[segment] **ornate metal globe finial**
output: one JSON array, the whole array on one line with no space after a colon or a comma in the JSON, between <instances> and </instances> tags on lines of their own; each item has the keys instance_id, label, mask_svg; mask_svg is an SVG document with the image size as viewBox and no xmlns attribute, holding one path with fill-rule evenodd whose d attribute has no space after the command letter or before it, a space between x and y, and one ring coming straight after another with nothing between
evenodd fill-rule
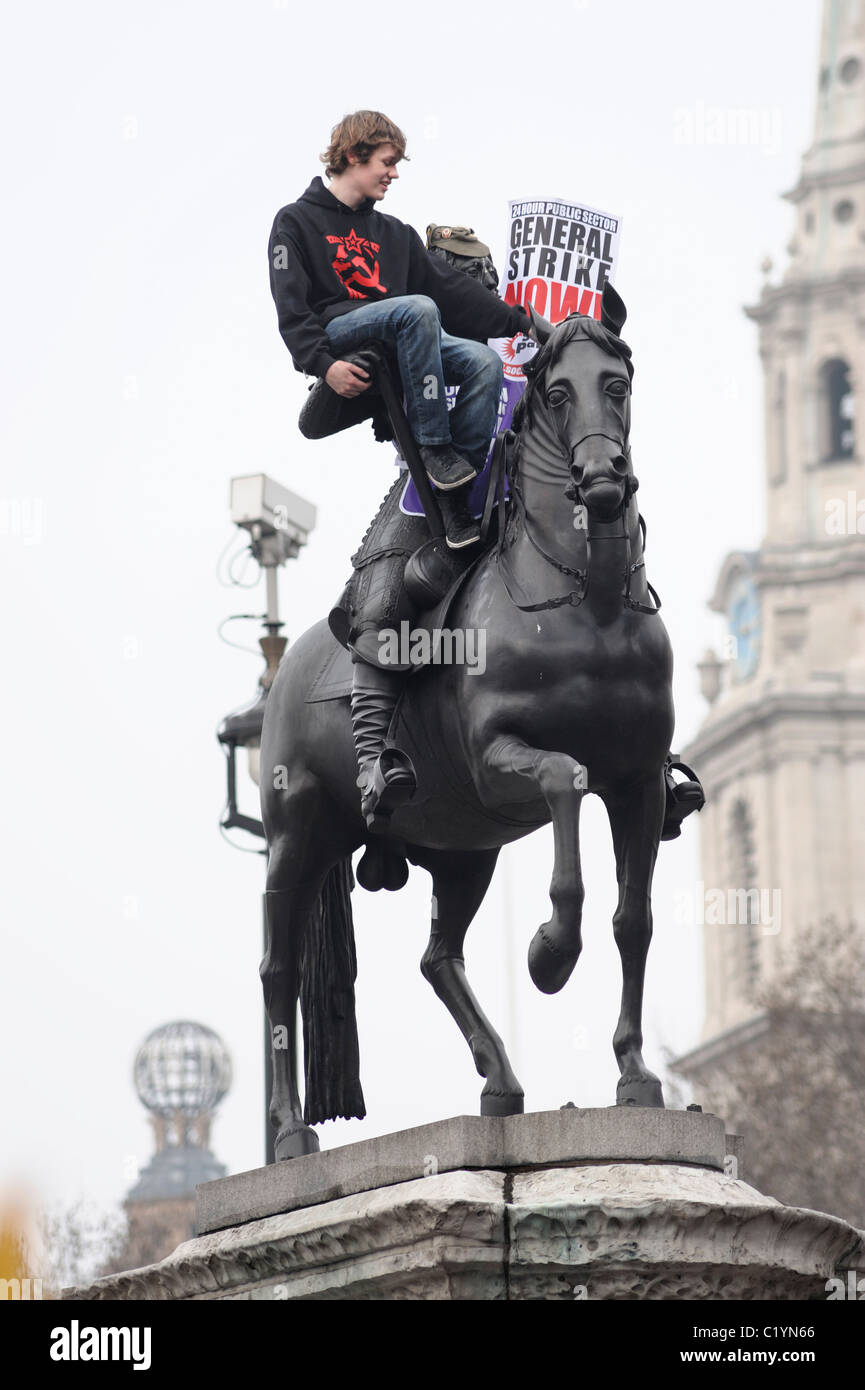
<instances>
[{"instance_id":1,"label":"ornate metal globe finial","mask_svg":"<svg viewBox=\"0 0 865 1390\"><path fill-rule=\"evenodd\" d=\"M153 1114L158 1148L170 1141L166 1126L176 1128L176 1143L187 1143L191 1130L202 1147L206 1143L211 1117L230 1087L232 1076L230 1056L222 1040L213 1030L192 1021L177 1021L158 1027L146 1038L135 1059L133 1076L137 1092L143 1104Z\"/></svg>"},{"instance_id":2,"label":"ornate metal globe finial","mask_svg":"<svg viewBox=\"0 0 865 1390\"><path fill-rule=\"evenodd\" d=\"M191 1200L198 1183L224 1176L226 1170L209 1151L209 1132L213 1114L230 1087L232 1076L231 1059L223 1041L213 1030L193 1021L177 1021L161 1026L150 1033L138 1051L132 1072L137 1094L150 1113L157 1150L126 1197L133 1210L149 1212L149 1204L177 1199Z\"/></svg>"}]
</instances>

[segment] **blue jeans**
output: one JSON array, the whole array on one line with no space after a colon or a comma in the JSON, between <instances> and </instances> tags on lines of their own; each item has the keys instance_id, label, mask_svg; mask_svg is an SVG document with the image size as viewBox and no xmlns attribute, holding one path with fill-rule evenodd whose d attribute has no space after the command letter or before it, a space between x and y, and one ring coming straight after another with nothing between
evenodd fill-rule
<instances>
[{"instance_id":1,"label":"blue jeans","mask_svg":"<svg viewBox=\"0 0 865 1390\"><path fill-rule=\"evenodd\" d=\"M485 344L453 337L442 330L440 312L433 300L424 295L407 295L364 305L335 318L325 328L334 353L348 352L371 340L379 341L395 349L406 405L408 422L415 441L421 445L437 445L452 442L457 451L480 471L485 462L490 442L496 430L503 371L499 356ZM444 385L460 385L453 410L448 412Z\"/></svg>"}]
</instances>

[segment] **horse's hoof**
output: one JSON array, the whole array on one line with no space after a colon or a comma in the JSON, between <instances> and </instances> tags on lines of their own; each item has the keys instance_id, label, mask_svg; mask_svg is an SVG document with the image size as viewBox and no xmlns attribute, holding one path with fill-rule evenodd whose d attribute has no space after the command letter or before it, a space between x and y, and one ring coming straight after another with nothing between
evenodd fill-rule
<instances>
[{"instance_id":1,"label":"horse's hoof","mask_svg":"<svg viewBox=\"0 0 865 1390\"><path fill-rule=\"evenodd\" d=\"M635 1078L626 1078L622 1077L617 1086L616 1105L621 1106L630 1106L650 1108L665 1108L662 1089L660 1081L656 1077Z\"/></svg>"},{"instance_id":2,"label":"horse's hoof","mask_svg":"<svg viewBox=\"0 0 865 1390\"><path fill-rule=\"evenodd\" d=\"M504 1116L524 1113L524 1093L499 1094L482 1092L480 1111L481 1116Z\"/></svg>"},{"instance_id":3,"label":"horse's hoof","mask_svg":"<svg viewBox=\"0 0 865 1390\"><path fill-rule=\"evenodd\" d=\"M277 1162L302 1156L320 1151L320 1144L318 1136L313 1129L299 1122L294 1121L278 1132L274 1147L275 1158Z\"/></svg>"},{"instance_id":4,"label":"horse's hoof","mask_svg":"<svg viewBox=\"0 0 865 1390\"><path fill-rule=\"evenodd\" d=\"M530 976L538 989L547 994L553 994L561 990L570 977L579 957L579 952L567 954L557 948L546 934L543 927L540 927L531 941L528 954L528 964Z\"/></svg>"}]
</instances>

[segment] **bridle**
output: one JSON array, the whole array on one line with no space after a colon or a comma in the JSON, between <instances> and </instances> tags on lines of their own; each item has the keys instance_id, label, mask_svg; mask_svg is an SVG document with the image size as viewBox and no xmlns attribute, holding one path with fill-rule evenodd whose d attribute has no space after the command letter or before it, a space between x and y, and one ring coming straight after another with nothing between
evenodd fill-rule
<instances>
[{"instance_id":1,"label":"bridle","mask_svg":"<svg viewBox=\"0 0 865 1390\"><path fill-rule=\"evenodd\" d=\"M496 563L508 598L517 609L528 613L546 611L569 605L577 608L585 601L588 591L592 541L586 531L587 561L585 570L575 569L548 553L535 538L519 481L518 460L520 437L509 428L496 437L482 522L482 537L487 538L493 508L498 502L498 535L496 549ZM530 544L548 565L577 582L577 586L564 594L528 604L520 603L513 594L504 565L504 544L506 525L504 510L506 481L521 516L524 533ZM594 543L608 540L625 541L626 575L623 602L624 609L650 615L656 614L661 609L661 600L653 586L646 580L654 607L631 597L632 576L645 565L644 554L632 564L630 539L626 518L631 498L640 484L632 474L627 477L622 500L610 521L622 520L622 531L609 536L595 536ZM578 484L572 482L565 488L565 497L574 502L575 528L578 514L586 512L586 504L581 498ZM570 450L561 449L571 465L576 450L586 437L603 432L594 431L580 439ZM638 515L644 552L647 532L643 515ZM624 453L626 448L621 441L614 440Z\"/></svg>"}]
</instances>

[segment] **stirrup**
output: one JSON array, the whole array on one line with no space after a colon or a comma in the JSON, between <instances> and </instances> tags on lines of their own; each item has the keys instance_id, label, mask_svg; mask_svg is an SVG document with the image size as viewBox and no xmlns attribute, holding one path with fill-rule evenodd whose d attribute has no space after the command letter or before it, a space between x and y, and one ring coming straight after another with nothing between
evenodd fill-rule
<instances>
[{"instance_id":1,"label":"stirrup","mask_svg":"<svg viewBox=\"0 0 865 1390\"><path fill-rule=\"evenodd\" d=\"M368 829L379 830L386 827L394 811L412 799L417 788L417 779L413 763L409 755L396 748L386 748L377 758L371 769L367 768L359 775L357 782L362 791L361 811Z\"/></svg>"},{"instance_id":2,"label":"stirrup","mask_svg":"<svg viewBox=\"0 0 865 1390\"><path fill-rule=\"evenodd\" d=\"M702 810L705 803L705 795L704 790L695 772L688 765L668 754L665 762L664 771L666 791L666 805L664 822L660 838L662 841L677 838L681 833L681 823L692 812ZM686 774L687 780L677 783L672 775L674 770Z\"/></svg>"}]
</instances>

